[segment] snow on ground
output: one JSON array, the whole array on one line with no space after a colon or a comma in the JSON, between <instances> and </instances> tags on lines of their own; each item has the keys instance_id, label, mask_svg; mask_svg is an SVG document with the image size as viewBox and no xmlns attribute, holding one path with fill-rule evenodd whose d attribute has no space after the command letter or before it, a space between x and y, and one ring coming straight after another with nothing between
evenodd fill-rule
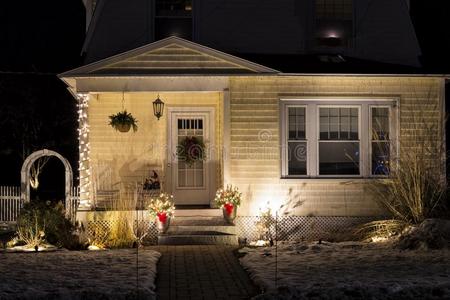
<instances>
[{"instance_id":1,"label":"snow on ground","mask_svg":"<svg viewBox=\"0 0 450 300\"><path fill-rule=\"evenodd\" d=\"M62 251L42 253L0 253L0 300L13 299L131 299L139 297L139 299L155 299L155 287L156 265L161 253L151 250L138 249L139 277L137 282L137 272L136 249L125 249L121 250L95 251ZM139 294L135 293L139 286Z\"/></svg>"},{"instance_id":2,"label":"snow on ground","mask_svg":"<svg viewBox=\"0 0 450 300\"><path fill-rule=\"evenodd\" d=\"M352 299L358 298L369 299L450 299L450 250L406 251L394 249L388 244L371 244L355 242L333 243L279 242L278 247L278 258L276 263L275 256L275 247L265 248L244 248L239 251L247 254L240 259L241 264L249 273L254 282L268 293L257 297L257 299ZM278 268L277 279L277 290L275 286L275 264Z\"/></svg>"}]
</instances>

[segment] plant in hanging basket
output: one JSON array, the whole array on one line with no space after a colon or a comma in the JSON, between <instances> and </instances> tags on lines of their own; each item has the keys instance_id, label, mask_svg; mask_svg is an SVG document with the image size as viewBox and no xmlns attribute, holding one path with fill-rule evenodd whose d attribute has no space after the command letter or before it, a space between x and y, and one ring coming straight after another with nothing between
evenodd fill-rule
<instances>
[{"instance_id":1,"label":"plant in hanging basket","mask_svg":"<svg viewBox=\"0 0 450 300\"><path fill-rule=\"evenodd\" d=\"M134 118L132 114L127 112L126 110L125 110L109 116L110 120L109 125L110 125L115 129L121 132L128 132L132 126L134 132L136 132L138 127L137 124L138 121Z\"/></svg>"},{"instance_id":2,"label":"plant in hanging basket","mask_svg":"<svg viewBox=\"0 0 450 300\"><path fill-rule=\"evenodd\" d=\"M198 137L193 136L189 136L182 139L179 143L177 149L177 153L178 159L185 162L190 165L197 161L204 161L206 158L205 143Z\"/></svg>"},{"instance_id":3,"label":"plant in hanging basket","mask_svg":"<svg viewBox=\"0 0 450 300\"><path fill-rule=\"evenodd\" d=\"M156 220L158 231L163 232L167 231L168 227L170 224L170 220L174 213L175 209L173 199L173 195L165 193L161 193L158 198L152 198L149 203L148 210L152 217L156 218Z\"/></svg>"},{"instance_id":4,"label":"plant in hanging basket","mask_svg":"<svg viewBox=\"0 0 450 300\"><path fill-rule=\"evenodd\" d=\"M227 222L232 223L236 216L237 207L241 205L242 193L239 192L238 188L231 185L227 185L226 189L222 188L216 192L216 195L214 200L217 206L222 207L224 217Z\"/></svg>"}]
</instances>

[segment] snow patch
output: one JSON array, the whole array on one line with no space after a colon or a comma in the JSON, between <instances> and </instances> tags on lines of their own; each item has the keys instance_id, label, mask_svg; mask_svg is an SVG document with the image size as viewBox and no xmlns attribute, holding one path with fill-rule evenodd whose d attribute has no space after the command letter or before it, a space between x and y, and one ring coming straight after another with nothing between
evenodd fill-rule
<instances>
[{"instance_id":1,"label":"snow patch","mask_svg":"<svg viewBox=\"0 0 450 300\"><path fill-rule=\"evenodd\" d=\"M404 251L395 248L389 243L382 244L354 242L333 243L325 242L320 243L294 242L279 242L277 251L275 247L265 248L244 248L239 252L247 254L240 259L241 265L247 270L254 282L267 293L259 296L255 299L309 299L313 298L328 299L353 299L357 298L370 299L411 299L416 298L429 299L450 298L450 250L414 251Z\"/></svg>"},{"instance_id":2,"label":"snow patch","mask_svg":"<svg viewBox=\"0 0 450 300\"><path fill-rule=\"evenodd\" d=\"M395 246L401 249L420 249L424 250L431 249L435 249L450 248L450 220L438 219L425 219L421 224L417 226L411 227L399 237L399 238Z\"/></svg>"},{"instance_id":3,"label":"snow patch","mask_svg":"<svg viewBox=\"0 0 450 300\"><path fill-rule=\"evenodd\" d=\"M4 300L15 299L131 299L135 298L144 299L156 299L155 290L156 266L161 254L153 250L139 249L137 261L137 249L124 249L120 250L96 251L76 251L16 253L6 253L0 254L0 299Z\"/></svg>"}]
</instances>

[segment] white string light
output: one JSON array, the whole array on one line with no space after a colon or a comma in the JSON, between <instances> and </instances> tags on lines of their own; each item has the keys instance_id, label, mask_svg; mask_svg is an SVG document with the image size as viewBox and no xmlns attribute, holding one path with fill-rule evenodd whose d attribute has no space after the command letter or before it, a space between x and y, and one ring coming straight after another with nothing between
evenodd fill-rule
<instances>
[{"instance_id":1,"label":"white string light","mask_svg":"<svg viewBox=\"0 0 450 300\"><path fill-rule=\"evenodd\" d=\"M89 198L90 191L91 185L90 177L91 173L90 168L90 158L89 156L90 152L89 133L88 114L88 110L89 94L77 94L78 98L78 118L79 126L78 130L79 150L79 173L80 195L80 207L87 208L91 208L91 202Z\"/></svg>"}]
</instances>

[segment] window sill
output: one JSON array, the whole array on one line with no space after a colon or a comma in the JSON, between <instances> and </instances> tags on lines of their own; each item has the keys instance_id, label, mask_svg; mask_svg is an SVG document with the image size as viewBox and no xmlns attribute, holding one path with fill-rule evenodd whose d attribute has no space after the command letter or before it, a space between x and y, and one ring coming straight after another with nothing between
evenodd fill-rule
<instances>
[{"instance_id":1,"label":"window sill","mask_svg":"<svg viewBox=\"0 0 450 300\"><path fill-rule=\"evenodd\" d=\"M328 183L326 182L335 183L367 183L375 181L373 180L385 179L389 179L386 177L364 177L357 176L353 177L280 177L281 182L300 183Z\"/></svg>"}]
</instances>

